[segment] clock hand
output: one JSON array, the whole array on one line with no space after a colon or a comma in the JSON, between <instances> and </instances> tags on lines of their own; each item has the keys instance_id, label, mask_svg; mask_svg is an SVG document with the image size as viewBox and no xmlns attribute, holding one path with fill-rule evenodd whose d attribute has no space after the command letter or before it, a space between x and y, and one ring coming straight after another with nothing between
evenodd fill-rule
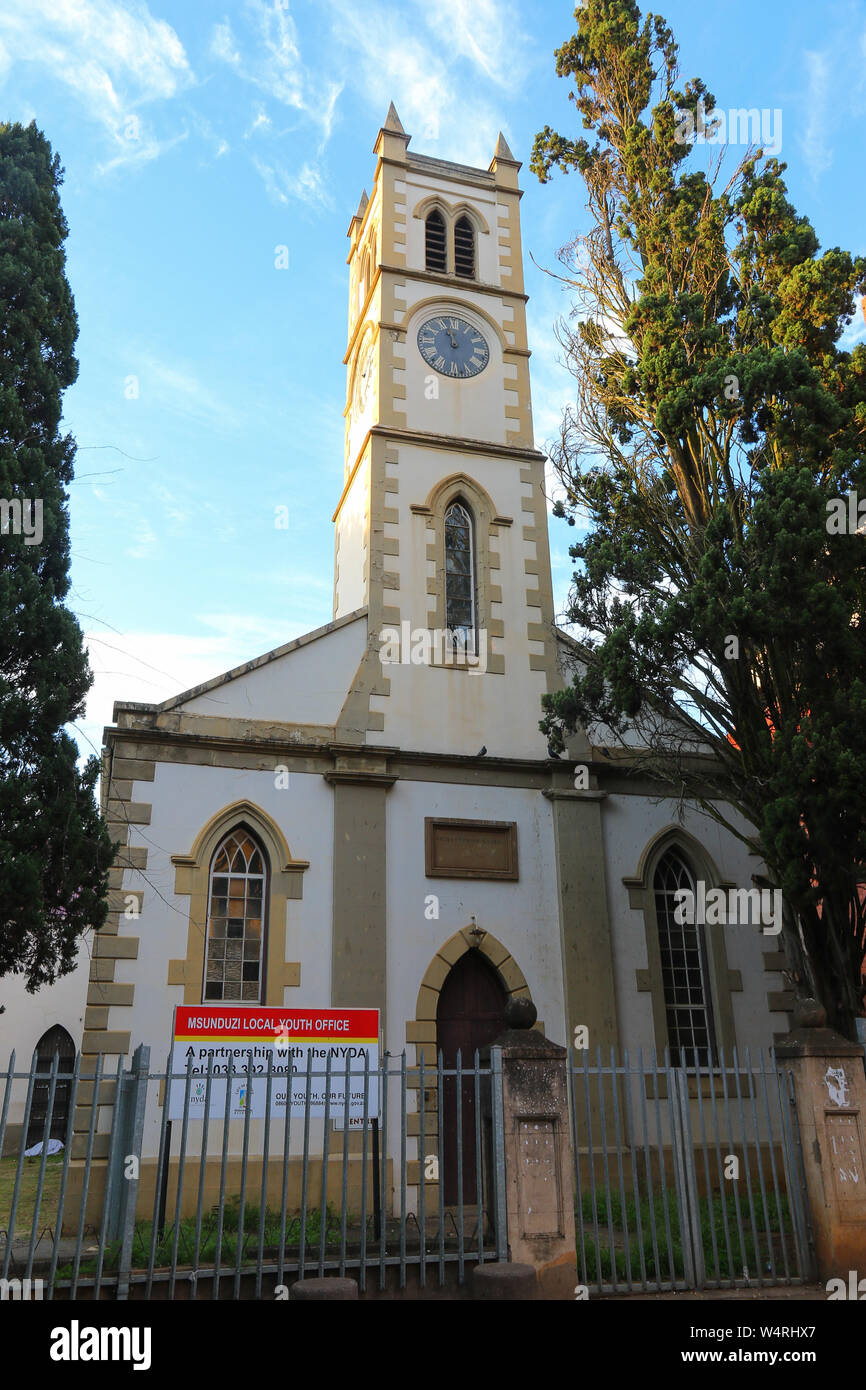
<instances>
[{"instance_id":1,"label":"clock hand","mask_svg":"<svg viewBox=\"0 0 866 1390\"><path fill-rule=\"evenodd\" d=\"M458 346L453 334L449 329L448 335L451 343L452 348L456 350Z\"/></svg>"}]
</instances>

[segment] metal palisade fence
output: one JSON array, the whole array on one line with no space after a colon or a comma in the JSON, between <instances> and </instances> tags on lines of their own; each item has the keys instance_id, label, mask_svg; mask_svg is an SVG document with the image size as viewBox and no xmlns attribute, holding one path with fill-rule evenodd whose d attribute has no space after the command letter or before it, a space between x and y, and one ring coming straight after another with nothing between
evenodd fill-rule
<instances>
[{"instance_id":1,"label":"metal palisade fence","mask_svg":"<svg viewBox=\"0 0 866 1390\"><path fill-rule=\"evenodd\" d=\"M77 1057L71 1070L60 1070L57 1055L48 1072L16 1072L14 1052L0 1082L0 1296L19 1295L27 1280L42 1298L273 1297L297 1279L331 1273L357 1277L361 1291L371 1282L405 1288L410 1268L418 1285L462 1283L474 1263L507 1258L501 1064L498 1048L484 1065L476 1053L470 1065L415 1064L385 1055L378 1067L340 1076L329 1055L323 1069L313 1067L311 1055L294 1100L292 1074L277 1076L271 1057L261 1077L267 1092L262 1116L248 1104L239 1119L227 1097L240 1078L252 1095L253 1065L215 1075L211 1058L205 1073L150 1070L150 1048L139 1046L130 1066ZM35 1155L24 1152L39 1087L46 1113ZM49 1131L57 1132L55 1100L62 1091L69 1103L61 1149L50 1154ZM183 1093L182 1118L171 1120L167 1096L172 1085ZM283 1113L275 1118L269 1101L276 1085L289 1087ZM350 1117L350 1087L364 1086L361 1118ZM204 1087L204 1104L196 1112L190 1103L192 1087ZM319 1081L324 1115L309 1103Z\"/></svg>"},{"instance_id":2,"label":"metal palisade fence","mask_svg":"<svg viewBox=\"0 0 866 1390\"><path fill-rule=\"evenodd\" d=\"M506 1125L501 1049L452 1067L386 1056L374 1066L365 1058L363 1073L307 1058L304 1068L275 1070L273 1055L257 1066L196 1069L151 1071L149 1048L140 1045L130 1063L105 1068L101 1057L61 1070L57 1055L48 1071L15 1072L14 1054L0 1080L0 1292L51 1298L233 1298L285 1296L290 1282L329 1273L357 1277L361 1290L423 1290L463 1284L473 1264L508 1259L506 1195ZM568 1058L569 1131L559 1138L572 1149L576 1279L592 1294L805 1283L815 1270L792 1076L770 1056L658 1059L572 1052ZM64 1136L58 1153L49 1153L51 1133ZM58 1129L57 1098L63 1101L64 1129Z\"/></svg>"},{"instance_id":3,"label":"metal palisade fence","mask_svg":"<svg viewBox=\"0 0 866 1390\"><path fill-rule=\"evenodd\" d=\"M587 1052L572 1053L570 1069L578 1277L589 1292L667 1291L677 1289L752 1287L804 1283L814 1276L814 1261L796 1107L791 1077L771 1059L719 1055L711 1062L695 1054L674 1067L666 1050L664 1062L625 1053L620 1063L611 1055L606 1065L599 1050L593 1066Z\"/></svg>"}]
</instances>

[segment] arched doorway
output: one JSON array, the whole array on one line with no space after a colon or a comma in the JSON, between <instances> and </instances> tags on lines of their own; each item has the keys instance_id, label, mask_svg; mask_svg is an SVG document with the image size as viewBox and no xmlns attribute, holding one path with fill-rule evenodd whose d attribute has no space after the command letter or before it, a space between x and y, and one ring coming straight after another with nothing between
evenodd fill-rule
<instances>
[{"instance_id":1,"label":"arched doorway","mask_svg":"<svg viewBox=\"0 0 866 1390\"><path fill-rule=\"evenodd\" d=\"M437 1007L437 1051L442 1053L445 1069L455 1069L459 1049L462 1066L473 1067L475 1051L491 1043L504 1029L504 1013L507 995L497 973L478 950L469 950L452 967L442 986ZM441 1137L440 1161L445 1203L452 1204L458 1202L458 1156L457 1151L458 1113L456 1076L443 1080L443 1133ZM476 1102L474 1076L462 1081L460 1115L463 1172L462 1197L464 1203L474 1204L477 1200L476 1163L481 1161L476 1146Z\"/></svg>"},{"instance_id":2,"label":"arched doorway","mask_svg":"<svg viewBox=\"0 0 866 1390\"><path fill-rule=\"evenodd\" d=\"M37 1061L30 1117L25 1148L30 1148L43 1139L51 1086L50 1076L55 1055L58 1055L57 1074L51 1118L47 1137L65 1141L68 1127L72 1083L70 1079L60 1080L60 1076L73 1071L75 1059L75 1045L67 1030L56 1024L41 1037L35 1050Z\"/></svg>"}]
</instances>

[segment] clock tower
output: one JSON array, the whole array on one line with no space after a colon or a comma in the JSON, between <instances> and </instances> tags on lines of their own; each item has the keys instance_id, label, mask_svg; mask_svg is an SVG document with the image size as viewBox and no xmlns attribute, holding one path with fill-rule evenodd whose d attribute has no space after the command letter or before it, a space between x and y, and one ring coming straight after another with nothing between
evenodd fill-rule
<instances>
[{"instance_id":1,"label":"clock tower","mask_svg":"<svg viewBox=\"0 0 866 1390\"><path fill-rule=\"evenodd\" d=\"M542 455L534 448L519 211L518 164L501 133L489 169L481 170L414 152L392 103L374 148L377 164L370 197L365 191L349 228L349 296L344 487L336 509L334 618L367 609L367 646L351 695L350 737L367 744L473 756L483 744L492 755L546 759L546 743L537 728L542 693L562 685L557 665Z\"/></svg>"}]
</instances>

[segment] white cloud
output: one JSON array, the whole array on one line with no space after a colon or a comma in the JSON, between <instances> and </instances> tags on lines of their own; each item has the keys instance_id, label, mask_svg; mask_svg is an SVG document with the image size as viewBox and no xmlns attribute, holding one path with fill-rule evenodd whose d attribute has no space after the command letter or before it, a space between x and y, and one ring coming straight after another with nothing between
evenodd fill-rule
<instances>
[{"instance_id":1,"label":"white cloud","mask_svg":"<svg viewBox=\"0 0 866 1390\"><path fill-rule=\"evenodd\" d=\"M233 66L238 67L241 60L240 53L236 46L229 21L227 20L222 23L216 25L211 39L210 50L213 56Z\"/></svg>"},{"instance_id":2,"label":"white cloud","mask_svg":"<svg viewBox=\"0 0 866 1390\"><path fill-rule=\"evenodd\" d=\"M365 4L362 10L347 0L329 0L334 18L333 38L345 51L346 77L382 117L393 99L406 129L413 137L413 148L426 153L433 142L436 154L486 169L493 155L497 134L502 122L502 99L499 93L493 105L478 88L477 75L495 81L503 69L498 60L484 57L474 38L470 41L471 13L464 0L454 0L449 12L457 28L452 32L446 20L421 8L415 13L397 12L385 4ZM463 57L477 77L471 95L454 56ZM493 0L480 0L486 17L500 13ZM520 36L514 36L512 55L516 66L520 59ZM426 19L436 32L424 31L422 20ZM467 120L467 101L471 102L471 120Z\"/></svg>"},{"instance_id":3,"label":"white cloud","mask_svg":"<svg viewBox=\"0 0 866 1390\"><path fill-rule=\"evenodd\" d=\"M803 154L813 178L819 177L832 163L832 152L829 146L829 102L832 78L830 63L827 53L807 51L804 56L808 77L808 87L805 99L807 108L807 123L801 139Z\"/></svg>"},{"instance_id":4,"label":"white cloud","mask_svg":"<svg viewBox=\"0 0 866 1390\"><path fill-rule=\"evenodd\" d=\"M138 521L132 544L126 548L126 555L134 559L140 559L145 558L150 554L157 544L157 538L148 521L143 518Z\"/></svg>"},{"instance_id":5,"label":"white cloud","mask_svg":"<svg viewBox=\"0 0 866 1390\"><path fill-rule=\"evenodd\" d=\"M101 125L116 145L117 154L102 167L103 172L123 164L139 164L155 157L175 140L160 142L145 126L137 112L147 103L171 98L193 80L183 46L171 25L152 16L145 3L123 4L108 0L5 0L0 11L0 40L8 63L31 63L43 67L76 97L91 119ZM129 137L130 120L138 126L136 136Z\"/></svg>"},{"instance_id":6,"label":"white cloud","mask_svg":"<svg viewBox=\"0 0 866 1390\"><path fill-rule=\"evenodd\" d=\"M194 635L187 633L132 632L120 635L110 630L87 631L84 636L95 681L88 694L84 718L77 725L79 748L86 755L101 747L104 727L113 723L113 702L160 703L218 676L302 634L304 626L285 622L270 622L240 614L215 614L191 619L215 631Z\"/></svg>"},{"instance_id":7,"label":"white cloud","mask_svg":"<svg viewBox=\"0 0 866 1390\"><path fill-rule=\"evenodd\" d=\"M270 620L254 615L225 612L198 615L198 621L221 635L226 651L241 653L237 661L231 661L225 669L229 669L240 662L265 653L292 640L287 635L287 623L284 619Z\"/></svg>"},{"instance_id":8,"label":"white cloud","mask_svg":"<svg viewBox=\"0 0 866 1390\"><path fill-rule=\"evenodd\" d=\"M530 297L527 313L527 333L532 352L531 366L534 432L537 447L543 448L547 442L559 435L564 409L574 402L576 383L564 360L565 352L555 333L555 327L571 310L571 301L566 287L545 275L539 276L531 264L527 268L527 287Z\"/></svg>"},{"instance_id":9,"label":"white cloud","mask_svg":"<svg viewBox=\"0 0 866 1390\"><path fill-rule=\"evenodd\" d=\"M97 171L101 176L119 167L134 167L150 162L188 138L188 132L184 131L174 137L161 141L150 135L132 140L128 140L121 134L114 133L115 145L117 152L113 157L97 165Z\"/></svg>"},{"instance_id":10,"label":"white cloud","mask_svg":"<svg viewBox=\"0 0 866 1390\"><path fill-rule=\"evenodd\" d=\"M256 156L253 160L253 164L263 179L268 195L277 203L286 204L293 198L312 206L333 207L333 201L324 183L322 172L318 166L305 162L297 172L291 172L279 163L270 163Z\"/></svg>"},{"instance_id":11,"label":"white cloud","mask_svg":"<svg viewBox=\"0 0 866 1390\"><path fill-rule=\"evenodd\" d=\"M156 497L163 505L167 522L176 529L182 529L190 519L191 512L189 506L185 506L182 499L161 484L155 484L152 491Z\"/></svg>"},{"instance_id":12,"label":"white cloud","mask_svg":"<svg viewBox=\"0 0 866 1390\"><path fill-rule=\"evenodd\" d=\"M253 157L253 164L263 180L269 198L283 205L295 198L313 207L332 207L319 161L333 129L342 83L322 78L324 68L310 69L302 60L295 26L287 0L246 0L242 15L248 29L243 42L238 40L228 20L216 25L211 38L210 54L230 67L243 80L263 91L270 99L298 113L319 132L314 152L295 172L287 167L282 153ZM261 103L243 138L283 136L289 132L275 130L271 118Z\"/></svg>"},{"instance_id":13,"label":"white cloud","mask_svg":"<svg viewBox=\"0 0 866 1390\"><path fill-rule=\"evenodd\" d=\"M856 301L855 313L853 319L844 329L840 336L838 345L841 350L851 352L856 345L866 343L866 323L863 306L866 300Z\"/></svg>"},{"instance_id":14,"label":"white cloud","mask_svg":"<svg viewBox=\"0 0 866 1390\"><path fill-rule=\"evenodd\" d=\"M141 395L154 399L162 406L184 416L219 429L237 429L241 422L239 415L227 402L226 397L202 383L189 367L162 361L146 353L130 354L135 364Z\"/></svg>"},{"instance_id":15,"label":"white cloud","mask_svg":"<svg viewBox=\"0 0 866 1390\"><path fill-rule=\"evenodd\" d=\"M520 31L515 5L497 0L441 0L432 6L421 0L418 5L428 26L447 46L448 53L463 56L483 75L502 87L512 87L518 84L526 67L525 49L528 41L527 35Z\"/></svg>"},{"instance_id":16,"label":"white cloud","mask_svg":"<svg viewBox=\"0 0 866 1390\"><path fill-rule=\"evenodd\" d=\"M848 21L837 23L821 50L807 50L802 54L808 82L801 101L806 107L805 125L799 142L812 179L818 179L833 163L832 135L862 118L866 107L866 75L863 64L866 53L866 27L856 36Z\"/></svg>"},{"instance_id":17,"label":"white cloud","mask_svg":"<svg viewBox=\"0 0 866 1390\"><path fill-rule=\"evenodd\" d=\"M249 128L245 133L244 138L248 138L258 130L270 128L272 124L271 120L263 106L258 105L255 118Z\"/></svg>"},{"instance_id":18,"label":"white cloud","mask_svg":"<svg viewBox=\"0 0 866 1390\"><path fill-rule=\"evenodd\" d=\"M109 631L89 631L84 635L95 680L88 694L84 719L78 725L81 751L92 752L87 739L98 749L101 745L104 725L113 723L113 705L115 700L149 703L159 703L215 676L248 658L231 647L226 639L215 635L193 636L187 634L135 632L122 635Z\"/></svg>"},{"instance_id":19,"label":"white cloud","mask_svg":"<svg viewBox=\"0 0 866 1390\"><path fill-rule=\"evenodd\" d=\"M303 113L320 129L320 153L330 136L336 103L343 84L321 79L320 71L307 68L301 58L296 28L287 3L275 3L271 0L246 0L243 13L250 31L250 39L242 49L228 21L216 25L212 35L210 49L212 55L232 67L239 76L285 106Z\"/></svg>"}]
</instances>

